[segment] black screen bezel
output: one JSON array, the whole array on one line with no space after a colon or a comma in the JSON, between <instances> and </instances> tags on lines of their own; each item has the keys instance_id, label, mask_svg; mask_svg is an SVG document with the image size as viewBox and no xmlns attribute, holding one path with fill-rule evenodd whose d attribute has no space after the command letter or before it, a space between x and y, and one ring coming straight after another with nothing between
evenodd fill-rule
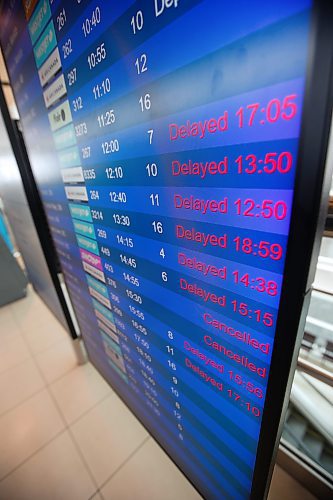
<instances>
[{"instance_id":1,"label":"black screen bezel","mask_svg":"<svg viewBox=\"0 0 333 500\"><path fill-rule=\"evenodd\" d=\"M251 498L260 499L267 497L287 408L299 350L304 331L305 320L309 305L312 285L319 253L327 212L328 195L332 177L332 165L327 165L326 158L330 132L333 95L332 63L333 59L333 3L325 0L315 0L312 11L311 20L306 80L293 202L282 289L269 377L252 485Z\"/></svg>"}]
</instances>

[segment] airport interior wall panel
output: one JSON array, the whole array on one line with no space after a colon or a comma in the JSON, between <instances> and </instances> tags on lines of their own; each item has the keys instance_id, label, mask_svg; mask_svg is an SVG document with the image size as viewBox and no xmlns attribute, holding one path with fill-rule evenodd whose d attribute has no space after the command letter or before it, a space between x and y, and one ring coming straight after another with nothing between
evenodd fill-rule
<instances>
[{"instance_id":1,"label":"airport interior wall panel","mask_svg":"<svg viewBox=\"0 0 333 500\"><path fill-rule=\"evenodd\" d=\"M2 236L0 234L0 277L1 275L0 284L0 307L22 298L26 297L26 291L28 282L26 276L23 271L19 266L15 258L10 251Z\"/></svg>"}]
</instances>

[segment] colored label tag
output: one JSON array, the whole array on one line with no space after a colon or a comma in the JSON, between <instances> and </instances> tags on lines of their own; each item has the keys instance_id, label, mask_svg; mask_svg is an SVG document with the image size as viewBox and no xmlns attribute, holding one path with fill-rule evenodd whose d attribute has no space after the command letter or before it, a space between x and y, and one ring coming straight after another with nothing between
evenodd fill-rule
<instances>
[{"instance_id":1,"label":"colored label tag","mask_svg":"<svg viewBox=\"0 0 333 500\"><path fill-rule=\"evenodd\" d=\"M97 319L97 321L99 328L111 338L113 339L113 341L119 344L119 338L117 334L116 336L116 328L115 324L113 330L111 329L102 322L101 320Z\"/></svg>"},{"instance_id":2,"label":"colored label tag","mask_svg":"<svg viewBox=\"0 0 333 500\"><path fill-rule=\"evenodd\" d=\"M64 96L67 92L64 76L62 73L43 93L44 99L45 104L47 108L51 107L51 106Z\"/></svg>"},{"instance_id":3,"label":"colored label tag","mask_svg":"<svg viewBox=\"0 0 333 500\"><path fill-rule=\"evenodd\" d=\"M111 304L109 300L110 299L107 299L93 288L92 287L88 287L90 295L96 299L105 306L110 309L111 309Z\"/></svg>"},{"instance_id":4,"label":"colored label tag","mask_svg":"<svg viewBox=\"0 0 333 500\"><path fill-rule=\"evenodd\" d=\"M122 356L122 352L120 346L119 347L118 343L114 342L112 338L111 338L102 331L101 333L102 335L103 341L107 342L107 343L112 349L115 352L120 356Z\"/></svg>"},{"instance_id":5,"label":"colored label tag","mask_svg":"<svg viewBox=\"0 0 333 500\"><path fill-rule=\"evenodd\" d=\"M80 221L75 220L73 219L74 228L76 232L84 236L87 236L94 239L96 238L94 227L92 224L86 222Z\"/></svg>"},{"instance_id":6,"label":"colored label tag","mask_svg":"<svg viewBox=\"0 0 333 500\"><path fill-rule=\"evenodd\" d=\"M94 311L97 318L108 327L111 328L109 329L115 328L115 323L104 316L101 311L100 311L96 308L95 307ZM93 299L94 303L95 301L97 305L99 303Z\"/></svg>"},{"instance_id":7,"label":"colored label tag","mask_svg":"<svg viewBox=\"0 0 333 500\"><path fill-rule=\"evenodd\" d=\"M106 318L114 324L114 318L112 312L110 311L94 299L92 299L94 308L98 311Z\"/></svg>"},{"instance_id":8,"label":"colored label tag","mask_svg":"<svg viewBox=\"0 0 333 500\"><path fill-rule=\"evenodd\" d=\"M98 246L96 241L88 239L80 235L76 235L77 237L78 245L82 248L87 250L95 254L95 255L99 255L99 251Z\"/></svg>"},{"instance_id":9,"label":"colored label tag","mask_svg":"<svg viewBox=\"0 0 333 500\"><path fill-rule=\"evenodd\" d=\"M47 26L44 31L34 48L34 54L37 67L38 69L41 66L56 46L57 42L56 36L54 28L53 21L51 21Z\"/></svg>"},{"instance_id":10,"label":"colored label tag","mask_svg":"<svg viewBox=\"0 0 333 500\"><path fill-rule=\"evenodd\" d=\"M78 182L82 182L84 181L82 169L81 167L73 167L75 168L70 168L62 169L61 171L61 175L64 183L69 183L73 182L74 183Z\"/></svg>"},{"instance_id":11,"label":"colored label tag","mask_svg":"<svg viewBox=\"0 0 333 500\"><path fill-rule=\"evenodd\" d=\"M104 335L102 335L102 339L105 351L107 355L112 362L116 367L124 372L126 372L126 370L122 353L120 347L114 344L114 342L108 337Z\"/></svg>"},{"instance_id":12,"label":"colored label tag","mask_svg":"<svg viewBox=\"0 0 333 500\"><path fill-rule=\"evenodd\" d=\"M48 82L61 68L61 61L60 54L58 48L56 48L44 63L41 67L38 72L41 85L44 87Z\"/></svg>"},{"instance_id":13,"label":"colored label tag","mask_svg":"<svg viewBox=\"0 0 333 500\"><path fill-rule=\"evenodd\" d=\"M52 110L48 115L51 128L52 131L55 131L67 125L72 121L72 117L68 100L66 100L61 104L57 107Z\"/></svg>"},{"instance_id":14,"label":"colored label tag","mask_svg":"<svg viewBox=\"0 0 333 500\"><path fill-rule=\"evenodd\" d=\"M65 186L65 191L67 199L84 201L88 201L88 197L86 188L82 186Z\"/></svg>"},{"instance_id":15,"label":"colored label tag","mask_svg":"<svg viewBox=\"0 0 333 500\"><path fill-rule=\"evenodd\" d=\"M48 0L42 0L36 9L29 22L28 27L33 46L39 37L48 21L51 16L51 12Z\"/></svg>"},{"instance_id":16,"label":"colored label tag","mask_svg":"<svg viewBox=\"0 0 333 500\"><path fill-rule=\"evenodd\" d=\"M106 286L99 281L87 275L86 277L88 282L88 285L93 288L101 294L106 298L109 299L108 294Z\"/></svg>"},{"instance_id":17,"label":"colored label tag","mask_svg":"<svg viewBox=\"0 0 333 500\"><path fill-rule=\"evenodd\" d=\"M92 219L90 209L88 206L70 203L69 206L70 212L72 217L76 219L84 220L85 221L92 222Z\"/></svg>"},{"instance_id":18,"label":"colored label tag","mask_svg":"<svg viewBox=\"0 0 333 500\"><path fill-rule=\"evenodd\" d=\"M84 262L86 262L91 265L95 267L96 267L102 271L103 270L102 265L101 258L93 254L86 250L80 248L80 252L81 258Z\"/></svg>"},{"instance_id":19,"label":"colored label tag","mask_svg":"<svg viewBox=\"0 0 333 500\"><path fill-rule=\"evenodd\" d=\"M74 126L72 123L67 126L62 128L53 134L53 137L56 149L60 149L65 148L72 146L76 144L76 138L75 133Z\"/></svg>"},{"instance_id":20,"label":"colored label tag","mask_svg":"<svg viewBox=\"0 0 333 500\"><path fill-rule=\"evenodd\" d=\"M69 148L65 150L58 153L58 155L59 161L62 167L72 167L80 165L81 162L78 148L75 146L76 147ZM82 177L82 181L80 182L84 181L83 174L81 169Z\"/></svg>"},{"instance_id":21,"label":"colored label tag","mask_svg":"<svg viewBox=\"0 0 333 500\"><path fill-rule=\"evenodd\" d=\"M117 358L112 351L112 350L107 349L107 347L104 342L105 351L108 356L107 360L108 360L109 365L116 371L121 378L123 378L126 383L128 383L128 381L127 377L123 371L121 370L126 370L124 363L121 367L120 367L116 365L124 362L122 358L117 359Z\"/></svg>"},{"instance_id":22,"label":"colored label tag","mask_svg":"<svg viewBox=\"0 0 333 500\"><path fill-rule=\"evenodd\" d=\"M104 282L106 281L105 278L104 273L89 264L85 262L82 262L84 270L88 273Z\"/></svg>"}]
</instances>

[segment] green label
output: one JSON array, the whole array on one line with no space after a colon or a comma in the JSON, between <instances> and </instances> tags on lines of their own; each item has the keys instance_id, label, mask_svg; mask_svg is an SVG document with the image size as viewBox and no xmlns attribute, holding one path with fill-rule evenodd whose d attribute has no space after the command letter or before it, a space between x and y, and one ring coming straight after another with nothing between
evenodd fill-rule
<instances>
[{"instance_id":1,"label":"green label","mask_svg":"<svg viewBox=\"0 0 333 500\"><path fill-rule=\"evenodd\" d=\"M103 341L109 345L111 349L121 356L122 356L122 352L120 346L117 344L107 335L101 330L100 329L101 336L102 334Z\"/></svg>"},{"instance_id":2,"label":"green label","mask_svg":"<svg viewBox=\"0 0 333 500\"><path fill-rule=\"evenodd\" d=\"M28 25L31 39L33 46L37 40L42 32L45 26L51 15L51 12L48 0L43 0L36 9L34 14L31 18Z\"/></svg>"},{"instance_id":3,"label":"green label","mask_svg":"<svg viewBox=\"0 0 333 500\"><path fill-rule=\"evenodd\" d=\"M110 358L107 358L108 362L110 365L126 383L128 383L128 379L126 375L120 370Z\"/></svg>"},{"instance_id":4,"label":"green label","mask_svg":"<svg viewBox=\"0 0 333 500\"><path fill-rule=\"evenodd\" d=\"M76 144L76 138L73 124L69 124L68 126L64 127L58 131L53 134L53 137L56 148L57 149L68 148L66 147L72 146Z\"/></svg>"},{"instance_id":5,"label":"green label","mask_svg":"<svg viewBox=\"0 0 333 500\"><path fill-rule=\"evenodd\" d=\"M107 290L106 286L101 283L92 277L88 275L86 275L87 280L89 285L106 298L109 299Z\"/></svg>"},{"instance_id":6,"label":"green label","mask_svg":"<svg viewBox=\"0 0 333 500\"><path fill-rule=\"evenodd\" d=\"M77 238L78 244L80 247L93 253L96 255L99 255L99 251L98 246L96 241L92 240L90 240L82 236L78 235L77 234Z\"/></svg>"},{"instance_id":7,"label":"green label","mask_svg":"<svg viewBox=\"0 0 333 500\"><path fill-rule=\"evenodd\" d=\"M74 227L76 232L82 235L87 236L91 238L96 238L95 233L94 226L91 224L81 221L73 220Z\"/></svg>"},{"instance_id":8,"label":"green label","mask_svg":"<svg viewBox=\"0 0 333 500\"><path fill-rule=\"evenodd\" d=\"M34 54L37 67L38 69L47 58L56 46L57 45L57 41L53 23L53 21L51 21L46 28L44 32L38 42L34 48Z\"/></svg>"},{"instance_id":9,"label":"green label","mask_svg":"<svg viewBox=\"0 0 333 500\"><path fill-rule=\"evenodd\" d=\"M70 203L69 205L71 216L76 219L79 219L85 221L92 222L92 218L90 210L91 209L87 206L76 204Z\"/></svg>"},{"instance_id":10,"label":"green label","mask_svg":"<svg viewBox=\"0 0 333 500\"><path fill-rule=\"evenodd\" d=\"M61 166L65 168L68 167L72 167L80 165L80 160L79 151L77 147L78 146L74 146L58 153L59 163L60 161Z\"/></svg>"},{"instance_id":11,"label":"green label","mask_svg":"<svg viewBox=\"0 0 333 500\"><path fill-rule=\"evenodd\" d=\"M112 312L105 307L96 300L94 299L92 299L94 308L96 309L103 315L111 322L114 323L114 318Z\"/></svg>"}]
</instances>

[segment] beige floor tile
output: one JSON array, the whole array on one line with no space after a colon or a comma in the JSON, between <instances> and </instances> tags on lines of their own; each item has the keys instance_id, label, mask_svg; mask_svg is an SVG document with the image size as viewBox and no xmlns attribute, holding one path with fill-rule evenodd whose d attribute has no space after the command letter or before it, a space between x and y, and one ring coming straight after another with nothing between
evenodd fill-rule
<instances>
[{"instance_id":1,"label":"beige floor tile","mask_svg":"<svg viewBox=\"0 0 333 500\"><path fill-rule=\"evenodd\" d=\"M93 497L92 496L90 500L103 500L103 498L99 492L98 492L94 494Z\"/></svg>"},{"instance_id":2,"label":"beige floor tile","mask_svg":"<svg viewBox=\"0 0 333 500\"><path fill-rule=\"evenodd\" d=\"M12 338L13 336L17 336L21 334L21 330L14 317L11 313L7 313L3 315L1 313L0 316L0 339Z\"/></svg>"},{"instance_id":3,"label":"beige floor tile","mask_svg":"<svg viewBox=\"0 0 333 500\"><path fill-rule=\"evenodd\" d=\"M102 495L105 500L131 500L134 498L137 500L173 500L177 499L186 500L200 500L201 497L156 443L150 438L111 479L106 484L101 490Z\"/></svg>"},{"instance_id":4,"label":"beige floor tile","mask_svg":"<svg viewBox=\"0 0 333 500\"><path fill-rule=\"evenodd\" d=\"M92 365L88 363L87 365L77 367L60 379L50 385L50 388L67 422L70 424L112 392L108 385L97 372Z\"/></svg>"},{"instance_id":5,"label":"beige floor tile","mask_svg":"<svg viewBox=\"0 0 333 500\"><path fill-rule=\"evenodd\" d=\"M8 320L13 318L12 310L11 305L5 305L0 307L0 329L2 323L7 321Z\"/></svg>"},{"instance_id":6,"label":"beige floor tile","mask_svg":"<svg viewBox=\"0 0 333 500\"><path fill-rule=\"evenodd\" d=\"M75 439L83 454L99 486L109 478L115 471L128 457L148 436L147 432L116 395L114 392L109 397L94 408L74 424L70 427Z\"/></svg>"},{"instance_id":7,"label":"beige floor tile","mask_svg":"<svg viewBox=\"0 0 333 500\"><path fill-rule=\"evenodd\" d=\"M20 364L2 373L0 379L0 415L6 411L11 409L39 391L45 386L45 384L33 360L29 359Z\"/></svg>"},{"instance_id":8,"label":"beige floor tile","mask_svg":"<svg viewBox=\"0 0 333 500\"><path fill-rule=\"evenodd\" d=\"M0 483L0 498L9 500L88 500L94 493L96 489L86 468L67 431L65 431L27 461Z\"/></svg>"},{"instance_id":9,"label":"beige floor tile","mask_svg":"<svg viewBox=\"0 0 333 500\"><path fill-rule=\"evenodd\" d=\"M51 347L40 353L35 356L35 359L43 374L47 382L51 383L67 373L77 366L77 361L70 338L65 338Z\"/></svg>"},{"instance_id":10,"label":"beige floor tile","mask_svg":"<svg viewBox=\"0 0 333 500\"><path fill-rule=\"evenodd\" d=\"M30 351L29 351L25 342L21 335L6 335L3 339L0 334L0 374L5 371L19 364L23 361L31 357Z\"/></svg>"},{"instance_id":11,"label":"beige floor tile","mask_svg":"<svg viewBox=\"0 0 333 500\"><path fill-rule=\"evenodd\" d=\"M271 485L268 497L268 500L316 500L316 498L299 483L283 470L283 469L276 465L274 469Z\"/></svg>"},{"instance_id":12,"label":"beige floor tile","mask_svg":"<svg viewBox=\"0 0 333 500\"><path fill-rule=\"evenodd\" d=\"M38 294L33 295L15 303L11 306L12 312L18 325L26 331L30 330L29 329L49 320L50 322L57 321L55 317L47 307L37 295Z\"/></svg>"},{"instance_id":13,"label":"beige floor tile","mask_svg":"<svg viewBox=\"0 0 333 500\"><path fill-rule=\"evenodd\" d=\"M37 324L32 326L30 325L21 327L24 338L29 346L33 354L37 354L55 345L65 339L68 335L60 323L53 317L45 317Z\"/></svg>"},{"instance_id":14,"label":"beige floor tile","mask_svg":"<svg viewBox=\"0 0 333 500\"><path fill-rule=\"evenodd\" d=\"M36 292L31 288L33 287L28 287L27 292L27 296L21 299L11 303L9 306L12 311L13 315L22 315L27 313L27 311L32 310L32 307L40 308L41 306L46 307L45 305Z\"/></svg>"},{"instance_id":15,"label":"beige floor tile","mask_svg":"<svg viewBox=\"0 0 333 500\"><path fill-rule=\"evenodd\" d=\"M0 478L5 476L64 429L65 425L54 403L47 390L43 390L36 395L30 398L25 402L0 417Z\"/></svg>"}]
</instances>

